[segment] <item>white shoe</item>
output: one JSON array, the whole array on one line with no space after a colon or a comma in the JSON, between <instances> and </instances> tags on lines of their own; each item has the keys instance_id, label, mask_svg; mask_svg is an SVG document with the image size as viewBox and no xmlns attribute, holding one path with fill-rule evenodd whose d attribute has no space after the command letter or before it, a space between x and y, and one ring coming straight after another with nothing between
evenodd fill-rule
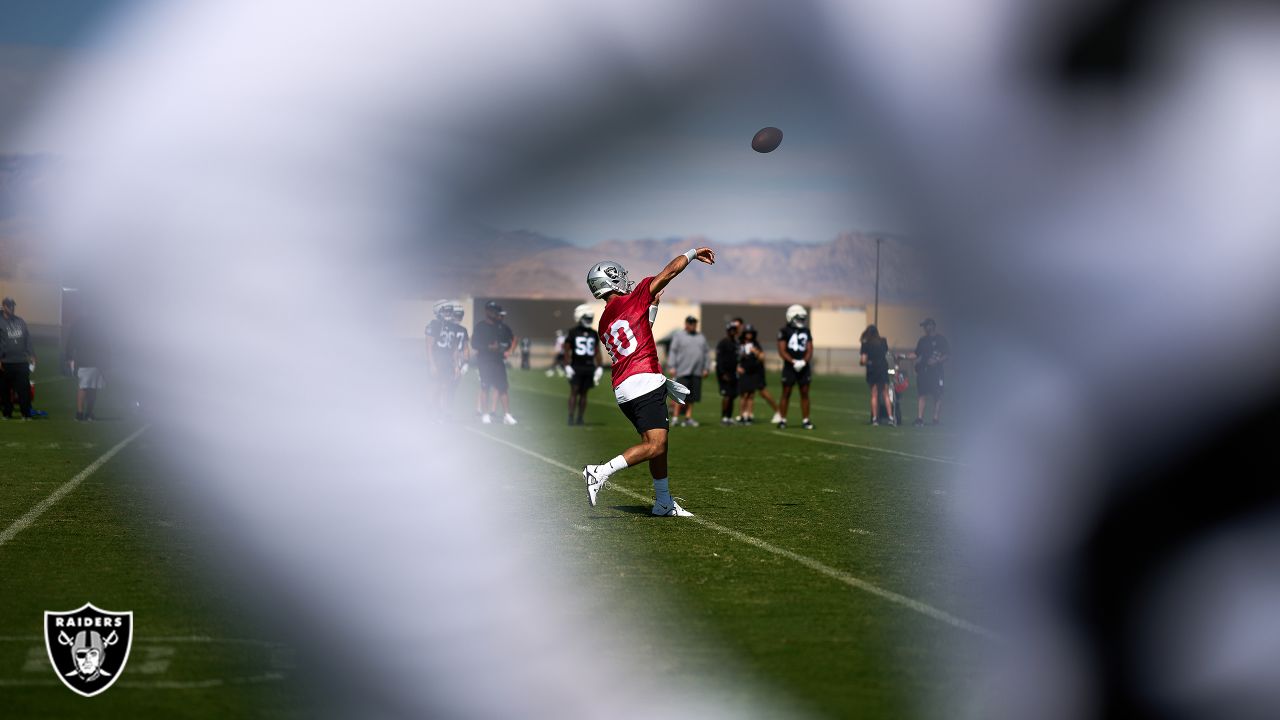
<instances>
[{"instance_id":1,"label":"white shoe","mask_svg":"<svg viewBox=\"0 0 1280 720\"><path fill-rule=\"evenodd\" d=\"M689 418L685 420L684 425L688 427L697 427L700 425L694 418Z\"/></svg>"},{"instance_id":2,"label":"white shoe","mask_svg":"<svg viewBox=\"0 0 1280 720\"><path fill-rule=\"evenodd\" d=\"M503 418L503 424L508 425L514 425L518 424L516 419L510 414L506 413Z\"/></svg>"},{"instance_id":3,"label":"white shoe","mask_svg":"<svg viewBox=\"0 0 1280 720\"><path fill-rule=\"evenodd\" d=\"M553 375L555 374L553 370L549 369L545 371L545 376L549 378L554 376Z\"/></svg>"},{"instance_id":4,"label":"white shoe","mask_svg":"<svg viewBox=\"0 0 1280 720\"><path fill-rule=\"evenodd\" d=\"M670 505L665 505L655 502L651 512L656 516L693 517L693 513L689 512L683 508L673 499Z\"/></svg>"},{"instance_id":5,"label":"white shoe","mask_svg":"<svg viewBox=\"0 0 1280 720\"><path fill-rule=\"evenodd\" d=\"M604 486L608 479L601 477L596 474L600 466L588 465L583 467L583 476L586 483L587 493L590 505L594 507L597 503L597 494Z\"/></svg>"},{"instance_id":6,"label":"white shoe","mask_svg":"<svg viewBox=\"0 0 1280 720\"><path fill-rule=\"evenodd\" d=\"M776 425L779 423L784 422L784 419L776 410L772 418L771 417L770 423Z\"/></svg>"},{"instance_id":7,"label":"white shoe","mask_svg":"<svg viewBox=\"0 0 1280 720\"><path fill-rule=\"evenodd\" d=\"M492 420L490 414L482 414L481 420L482 424L491 424Z\"/></svg>"}]
</instances>

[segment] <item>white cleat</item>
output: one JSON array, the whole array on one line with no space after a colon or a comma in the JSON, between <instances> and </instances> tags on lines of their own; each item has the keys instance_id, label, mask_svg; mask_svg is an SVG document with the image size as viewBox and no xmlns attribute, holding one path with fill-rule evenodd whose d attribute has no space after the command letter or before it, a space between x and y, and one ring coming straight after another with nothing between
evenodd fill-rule
<instances>
[{"instance_id":1,"label":"white cleat","mask_svg":"<svg viewBox=\"0 0 1280 720\"><path fill-rule=\"evenodd\" d=\"M516 425L517 421L511 414L505 413L503 418L503 425Z\"/></svg>"},{"instance_id":2,"label":"white cleat","mask_svg":"<svg viewBox=\"0 0 1280 720\"><path fill-rule=\"evenodd\" d=\"M482 414L481 420L482 424L491 424L492 420L490 414Z\"/></svg>"},{"instance_id":3,"label":"white cleat","mask_svg":"<svg viewBox=\"0 0 1280 720\"><path fill-rule=\"evenodd\" d=\"M651 512L655 516L678 517L693 517L694 514L684 509L673 499L670 505L665 505L655 502Z\"/></svg>"},{"instance_id":4,"label":"white cleat","mask_svg":"<svg viewBox=\"0 0 1280 720\"><path fill-rule=\"evenodd\" d=\"M597 503L597 496L599 492L605 485L606 479L596 474L599 466L588 465L583 467L583 476L586 483L587 493L590 505L594 507Z\"/></svg>"},{"instance_id":5,"label":"white cleat","mask_svg":"<svg viewBox=\"0 0 1280 720\"><path fill-rule=\"evenodd\" d=\"M770 421L770 423L776 425L780 423L784 422L784 419L779 412L775 412L773 416Z\"/></svg>"}]
</instances>

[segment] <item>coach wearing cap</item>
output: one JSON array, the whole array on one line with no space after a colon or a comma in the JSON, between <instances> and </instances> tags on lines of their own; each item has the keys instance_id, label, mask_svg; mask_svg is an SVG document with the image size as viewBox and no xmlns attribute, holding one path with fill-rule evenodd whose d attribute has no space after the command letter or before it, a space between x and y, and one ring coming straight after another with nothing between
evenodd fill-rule
<instances>
[{"instance_id":1,"label":"coach wearing cap","mask_svg":"<svg viewBox=\"0 0 1280 720\"><path fill-rule=\"evenodd\" d=\"M36 360L29 330L24 320L15 314L16 302L7 296L0 304L0 413L6 419L12 417L13 405L13 395L17 396L21 414L24 419L31 418L31 401L30 370Z\"/></svg>"},{"instance_id":2,"label":"coach wearing cap","mask_svg":"<svg viewBox=\"0 0 1280 720\"><path fill-rule=\"evenodd\" d=\"M709 350L706 339L698 330L698 318L688 315L683 329L673 332L669 339L669 346L667 358L668 374L690 390L683 408L683 419L680 415L682 410L678 404L673 403L672 424L680 424L686 426L697 426L698 422L692 418L693 405L701 399L701 381L709 372L708 358Z\"/></svg>"},{"instance_id":3,"label":"coach wearing cap","mask_svg":"<svg viewBox=\"0 0 1280 720\"><path fill-rule=\"evenodd\" d=\"M505 361L515 347L516 339L511 329L502 319L506 314L501 305L494 301L488 301L485 306L485 317L475 324L471 340L472 348L476 350L476 362L480 379L480 397L483 423L488 424L492 422L500 398L504 414L502 420L504 424L515 425L516 419L510 414L507 375Z\"/></svg>"},{"instance_id":4,"label":"coach wearing cap","mask_svg":"<svg viewBox=\"0 0 1280 720\"><path fill-rule=\"evenodd\" d=\"M931 396L935 399L932 424L939 424L943 398L944 365L949 358L949 344L943 336L936 333L936 323L933 318L927 318L920 323L925 333L920 339L914 353L909 354L907 358L916 360L918 411L914 426L923 426L927 398Z\"/></svg>"}]
</instances>

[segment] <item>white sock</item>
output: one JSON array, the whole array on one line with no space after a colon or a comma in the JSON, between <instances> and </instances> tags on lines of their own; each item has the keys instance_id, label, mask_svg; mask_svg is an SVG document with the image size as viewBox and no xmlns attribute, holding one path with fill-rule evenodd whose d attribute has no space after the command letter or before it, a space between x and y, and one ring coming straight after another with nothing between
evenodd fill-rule
<instances>
[{"instance_id":1,"label":"white sock","mask_svg":"<svg viewBox=\"0 0 1280 720\"><path fill-rule=\"evenodd\" d=\"M654 479L653 484L655 492L655 504L667 506L671 506L673 503L669 490L669 478L666 477L658 479Z\"/></svg>"},{"instance_id":2,"label":"white sock","mask_svg":"<svg viewBox=\"0 0 1280 720\"><path fill-rule=\"evenodd\" d=\"M606 478L620 470L625 468L629 465L621 454L608 462L596 467L600 470L599 474Z\"/></svg>"}]
</instances>

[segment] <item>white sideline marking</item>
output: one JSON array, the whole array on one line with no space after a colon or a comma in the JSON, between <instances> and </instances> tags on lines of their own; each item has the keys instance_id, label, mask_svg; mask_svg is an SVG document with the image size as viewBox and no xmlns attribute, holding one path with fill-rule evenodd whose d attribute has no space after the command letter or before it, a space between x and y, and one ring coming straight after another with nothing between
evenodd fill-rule
<instances>
[{"instance_id":1,"label":"white sideline marking","mask_svg":"<svg viewBox=\"0 0 1280 720\"><path fill-rule=\"evenodd\" d=\"M149 425L142 427L110 449L78 474L37 504L0 533L0 548L22 531L31 525L45 512L65 496L76 489L80 484L116 455L120 451L149 428Z\"/></svg>"},{"instance_id":2,"label":"white sideline marking","mask_svg":"<svg viewBox=\"0 0 1280 720\"><path fill-rule=\"evenodd\" d=\"M816 442L832 444L847 447L896 455L916 459L958 466L967 467L964 463L956 461L909 453L871 446L826 439L793 432L789 433L776 430L771 434Z\"/></svg>"},{"instance_id":3,"label":"white sideline marking","mask_svg":"<svg viewBox=\"0 0 1280 720\"><path fill-rule=\"evenodd\" d=\"M791 560L839 582L879 597L960 629L993 639L1001 639L993 631L912 598L884 589L872 583L798 553L778 547L760 539L708 520L698 515L687 518L707 528L768 552ZM580 479L582 471L513 443L473 428L465 427L469 431L510 447L553 466L564 469ZM610 482L611 487L629 497L648 503L650 497Z\"/></svg>"}]
</instances>

